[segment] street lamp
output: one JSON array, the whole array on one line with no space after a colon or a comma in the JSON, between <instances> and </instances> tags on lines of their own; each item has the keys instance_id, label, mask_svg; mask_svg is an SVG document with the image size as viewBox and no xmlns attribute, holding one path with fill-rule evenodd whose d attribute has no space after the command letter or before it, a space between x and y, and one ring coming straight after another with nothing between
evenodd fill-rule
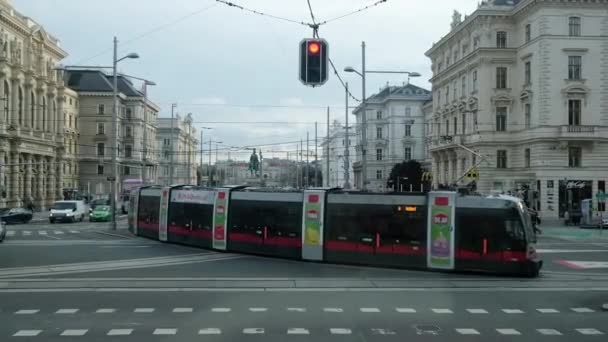
<instances>
[{"instance_id":1,"label":"street lamp","mask_svg":"<svg viewBox=\"0 0 608 342\"><path fill-rule=\"evenodd\" d=\"M118 143L117 129L118 123L118 97L117 64L124 59L135 59L139 58L139 55L135 53L130 53L119 59L117 56L117 47L118 41L116 37L114 37L113 44L113 102L112 125L113 138L112 159L111 193L112 215L112 230L116 230L116 213L117 191L118 165L117 161Z\"/></svg>"},{"instance_id":2,"label":"street lamp","mask_svg":"<svg viewBox=\"0 0 608 342\"><path fill-rule=\"evenodd\" d=\"M358 75L362 78L362 88L361 111L361 118L362 136L361 134L362 157L361 161L362 171L361 175L362 181L362 190L367 190L367 171L366 152L367 142L366 109L366 74L370 73L387 74L407 74L409 83L409 77L417 77L421 76L418 72L398 71L366 71L366 67L365 50L366 44L362 41L362 67L361 72L350 66L345 67L343 71L350 73L354 73Z\"/></svg>"},{"instance_id":3,"label":"street lamp","mask_svg":"<svg viewBox=\"0 0 608 342\"><path fill-rule=\"evenodd\" d=\"M201 133L200 144L201 148L200 153L200 171L201 181L199 185L202 185L203 165L203 146L204 148L203 131L206 130L210 130L213 128L207 127L201 127Z\"/></svg>"},{"instance_id":4,"label":"street lamp","mask_svg":"<svg viewBox=\"0 0 608 342\"><path fill-rule=\"evenodd\" d=\"M208 186L211 186L211 167L212 149L212 143L216 143L216 165L217 163L217 145L224 143L221 141L214 141L210 139L208 142L209 144L209 154L208 173Z\"/></svg>"},{"instance_id":5,"label":"street lamp","mask_svg":"<svg viewBox=\"0 0 608 342\"><path fill-rule=\"evenodd\" d=\"M145 169L146 171L147 149L147 120L146 122L147 116L147 86L156 86L155 82L143 79L143 97L144 101L143 112L143 148L141 162L142 162L141 169L141 174L142 182L146 183L145 182L146 178L146 174Z\"/></svg>"}]
</instances>

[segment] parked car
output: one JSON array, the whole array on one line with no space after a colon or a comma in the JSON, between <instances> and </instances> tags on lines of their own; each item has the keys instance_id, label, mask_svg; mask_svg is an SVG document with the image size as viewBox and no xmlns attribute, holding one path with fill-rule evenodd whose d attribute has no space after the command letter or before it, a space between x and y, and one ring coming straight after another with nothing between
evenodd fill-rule
<instances>
[{"instance_id":1,"label":"parked car","mask_svg":"<svg viewBox=\"0 0 608 342\"><path fill-rule=\"evenodd\" d=\"M50 223L54 223L58 221L74 222L79 221L83 221L86 214L84 201L74 200L70 200L66 201L56 201L53 205L49 210L49 219Z\"/></svg>"},{"instance_id":2,"label":"parked car","mask_svg":"<svg viewBox=\"0 0 608 342\"><path fill-rule=\"evenodd\" d=\"M27 223L32 220L33 216L33 212L29 209L25 208L13 208L8 211L4 213L0 216L0 220L6 224Z\"/></svg>"},{"instance_id":3,"label":"parked car","mask_svg":"<svg viewBox=\"0 0 608 342\"><path fill-rule=\"evenodd\" d=\"M0 220L0 241L1 243L4 239L6 235L6 230L4 222L1 222Z\"/></svg>"},{"instance_id":4,"label":"parked car","mask_svg":"<svg viewBox=\"0 0 608 342\"><path fill-rule=\"evenodd\" d=\"M112 212L111 211L111 207L108 205L99 205L95 207L95 208L89 215L89 221L92 222L106 222L110 220Z\"/></svg>"},{"instance_id":5,"label":"parked car","mask_svg":"<svg viewBox=\"0 0 608 342\"><path fill-rule=\"evenodd\" d=\"M103 198L101 199L97 199L90 201L89 208L89 213L92 213L96 207L101 205L106 206L107 206L111 205L110 200L111 199Z\"/></svg>"}]
</instances>

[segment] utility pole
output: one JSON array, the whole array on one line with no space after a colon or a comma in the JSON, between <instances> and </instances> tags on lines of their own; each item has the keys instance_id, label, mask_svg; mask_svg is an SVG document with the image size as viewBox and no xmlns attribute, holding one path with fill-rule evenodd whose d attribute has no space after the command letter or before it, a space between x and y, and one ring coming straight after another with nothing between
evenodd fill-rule
<instances>
[{"instance_id":1,"label":"utility pole","mask_svg":"<svg viewBox=\"0 0 608 342\"><path fill-rule=\"evenodd\" d=\"M306 163L305 182L305 188L309 188L309 132L307 132L306 147L307 147L306 154Z\"/></svg>"},{"instance_id":2,"label":"utility pole","mask_svg":"<svg viewBox=\"0 0 608 342\"><path fill-rule=\"evenodd\" d=\"M316 187L320 186L318 184L318 164L317 147L318 149L317 142L317 122L315 122L315 156L315 171L314 186Z\"/></svg>"},{"instance_id":3,"label":"utility pole","mask_svg":"<svg viewBox=\"0 0 608 342\"><path fill-rule=\"evenodd\" d=\"M171 126L170 139L170 167L169 165L170 170L169 185L173 185L174 175L174 171L175 167L174 160L175 149L174 147L175 143L174 136L174 111L178 104L174 103L171 106L171 123L170 128Z\"/></svg>"},{"instance_id":4,"label":"utility pole","mask_svg":"<svg viewBox=\"0 0 608 342\"><path fill-rule=\"evenodd\" d=\"M327 130L326 135L327 145L326 149L327 149L326 173L327 183L327 187L331 187L329 180L330 168L330 146L329 142L330 136L330 122L329 124L330 116L330 109L331 108L327 107Z\"/></svg>"},{"instance_id":5,"label":"utility pole","mask_svg":"<svg viewBox=\"0 0 608 342\"><path fill-rule=\"evenodd\" d=\"M188 150L187 163L187 182L183 182L187 184L192 184L191 180L192 158L191 153L192 155L192 136L191 125L192 127L191 113L189 113L188 116L188 134L185 140L186 140ZM179 136L178 134L178 138L179 140Z\"/></svg>"},{"instance_id":6,"label":"utility pole","mask_svg":"<svg viewBox=\"0 0 608 342\"><path fill-rule=\"evenodd\" d=\"M303 161L303 142L301 138L300 145L300 157L299 155L300 163L300 184L301 188L304 188L304 168L302 167Z\"/></svg>"},{"instance_id":7,"label":"utility pole","mask_svg":"<svg viewBox=\"0 0 608 342\"><path fill-rule=\"evenodd\" d=\"M367 190L367 150L367 134L366 111L366 72L365 51L366 45L364 41L362 43L362 84L361 114L362 130L362 164L362 174L361 172L362 180L362 190Z\"/></svg>"},{"instance_id":8,"label":"utility pole","mask_svg":"<svg viewBox=\"0 0 608 342\"><path fill-rule=\"evenodd\" d=\"M211 169L212 147L212 141L210 138L209 143L209 154L208 171L208 180L207 185L210 186L211 186Z\"/></svg>"},{"instance_id":9,"label":"utility pole","mask_svg":"<svg viewBox=\"0 0 608 342\"><path fill-rule=\"evenodd\" d=\"M350 189L350 184L349 161L350 140L349 131L349 93L348 82L346 82L345 87L346 91L345 92L345 124L346 122L345 131L345 142L344 163L344 189Z\"/></svg>"},{"instance_id":10,"label":"utility pole","mask_svg":"<svg viewBox=\"0 0 608 342\"><path fill-rule=\"evenodd\" d=\"M201 177L199 186L200 185L202 185L203 167L203 134L204 128L201 128L200 137L200 177Z\"/></svg>"},{"instance_id":11,"label":"utility pole","mask_svg":"<svg viewBox=\"0 0 608 342\"><path fill-rule=\"evenodd\" d=\"M111 216L112 222L111 227L113 231L117 229L116 217L117 197L117 189L118 165L117 160L118 138L117 130L118 122L118 102L117 69L117 44L118 42L117 37L114 37L113 44L113 100L112 123L112 132L113 136L112 147L112 161L111 186L111 196L110 200L112 205Z\"/></svg>"}]
</instances>

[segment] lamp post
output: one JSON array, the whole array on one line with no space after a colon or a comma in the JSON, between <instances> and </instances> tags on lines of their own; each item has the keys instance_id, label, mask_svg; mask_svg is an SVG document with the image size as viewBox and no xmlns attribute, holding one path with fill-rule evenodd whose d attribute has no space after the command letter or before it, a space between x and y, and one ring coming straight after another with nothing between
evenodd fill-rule
<instances>
[{"instance_id":1,"label":"lamp post","mask_svg":"<svg viewBox=\"0 0 608 342\"><path fill-rule=\"evenodd\" d=\"M201 127L201 133L200 144L201 148L200 153L200 172L201 180L199 185L202 185L203 167L203 145L204 147L203 132L205 130L210 130L213 128L207 127Z\"/></svg>"},{"instance_id":2,"label":"lamp post","mask_svg":"<svg viewBox=\"0 0 608 342\"><path fill-rule=\"evenodd\" d=\"M212 149L212 143L216 143L216 145L217 147L217 144L221 144L224 142L220 141L214 141L210 139L208 142L209 144L209 154L208 173L208 186L211 186L211 167ZM217 153L216 151L216 155L217 157Z\"/></svg>"},{"instance_id":3,"label":"lamp post","mask_svg":"<svg viewBox=\"0 0 608 342\"><path fill-rule=\"evenodd\" d=\"M361 161L362 171L361 175L362 179L362 190L367 190L367 164L366 157L367 137L366 114L366 74L372 73L383 74L407 74L409 83L409 77L418 77L422 76L418 72L398 71L372 71L366 70L366 57L365 50L366 46L365 42L362 42L362 62L361 73L352 67L348 66L344 68L345 72L355 73L362 78L362 90L361 107L361 126L362 130L361 139L361 144L362 156Z\"/></svg>"},{"instance_id":4,"label":"lamp post","mask_svg":"<svg viewBox=\"0 0 608 342\"><path fill-rule=\"evenodd\" d=\"M143 96L144 100L143 115L143 145L141 162L141 174L142 182L146 183L145 182L146 178L146 174L145 169L146 171L147 149L147 86L155 86L156 84L155 82L147 80L143 80Z\"/></svg>"},{"instance_id":5,"label":"lamp post","mask_svg":"<svg viewBox=\"0 0 608 342\"><path fill-rule=\"evenodd\" d=\"M174 158L175 150L174 146L176 142L175 143L174 134L174 111L177 106L176 102L171 105L171 123L170 128L171 126L170 137L170 168L169 173L170 171L169 180L169 185L173 185L174 171L175 167L174 162ZM179 140L179 135L178 138Z\"/></svg>"},{"instance_id":6,"label":"lamp post","mask_svg":"<svg viewBox=\"0 0 608 342\"><path fill-rule=\"evenodd\" d=\"M139 55L135 53L131 53L121 58L117 58L117 49L118 41L116 37L114 37L113 44L113 101L112 124L113 143L112 154L112 166L111 187L111 199L112 208L111 212L112 218L112 225L111 223L112 230L116 230L116 215L117 193L118 163L117 164L118 144L117 128L118 124L118 89L117 64L124 59L135 59L139 58Z\"/></svg>"}]
</instances>

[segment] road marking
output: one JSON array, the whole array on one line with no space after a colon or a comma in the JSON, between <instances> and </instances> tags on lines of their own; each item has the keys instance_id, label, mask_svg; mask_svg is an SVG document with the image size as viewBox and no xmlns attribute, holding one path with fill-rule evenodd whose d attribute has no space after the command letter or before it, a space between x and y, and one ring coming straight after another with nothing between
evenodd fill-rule
<instances>
[{"instance_id":1,"label":"road marking","mask_svg":"<svg viewBox=\"0 0 608 342\"><path fill-rule=\"evenodd\" d=\"M591 313L596 311L594 310L589 308L583 307L579 308L572 308L571 307L572 311L579 313Z\"/></svg>"},{"instance_id":2,"label":"road marking","mask_svg":"<svg viewBox=\"0 0 608 342\"><path fill-rule=\"evenodd\" d=\"M289 307L288 306L287 311L294 312L306 312L306 308L296 307Z\"/></svg>"},{"instance_id":3,"label":"road marking","mask_svg":"<svg viewBox=\"0 0 608 342\"><path fill-rule=\"evenodd\" d=\"M169 329L163 328L158 328L154 330L153 335L174 335L177 333L177 329L172 329L174 328Z\"/></svg>"},{"instance_id":4,"label":"road marking","mask_svg":"<svg viewBox=\"0 0 608 342\"><path fill-rule=\"evenodd\" d=\"M243 330L243 334L264 334L265 332L264 328L244 328Z\"/></svg>"},{"instance_id":5,"label":"road marking","mask_svg":"<svg viewBox=\"0 0 608 342\"><path fill-rule=\"evenodd\" d=\"M232 311L231 310L231 308L212 308L211 311L214 312L223 313Z\"/></svg>"},{"instance_id":6,"label":"road marking","mask_svg":"<svg viewBox=\"0 0 608 342\"><path fill-rule=\"evenodd\" d=\"M6 234L8 236L13 236L15 235L15 231L13 230L8 230Z\"/></svg>"},{"instance_id":7,"label":"road marking","mask_svg":"<svg viewBox=\"0 0 608 342\"><path fill-rule=\"evenodd\" d=\"M198 333L200 335L217 335L221 334L221 330L218 328L206 328L204 329L200 329Z\"/></svg>"},{"instance_id":8,"label":"road marking","mask_svg":"<svg viewBox=\"0 0 608 342\"><path fill-rule=\"evenodd\" d=\"M30 231L23 231L23 233L22 231L23 235L27 235L28 236L32 234L32 232Z\"/></svg>"},{"instance_id":9,"label":"road marking","mask_svg":"<svg viewBox=\"0 0 608 342\"><path fill-rule=\"evenodd\" d=\"M255 312L265 312L269 309L261 307L260 307L253 307L248 309L250 310L248 311Z\"/></svg>"},{"instance_id":10,"label":"road marking","mask_svg":"<svg viewBox=\"0 0 608 342\"><path fill-rule=\"evenodd\" d=\"M502 309L502 311L508 314L523 314L524 312L522 310L518 309Z\"/></svg>"},{"instance_id":11,"label":"road marking","mask_svg":"<svg viewBox=\"0 0 608 342\"><path fill-rule=\"evenodd\" d=\"M591 253L608 252L608 250L606 249L536 249L537 253L542 254L547 254L554 253L558 254L565 253Z\"/></svg>"},{"instance_id":12,"label":"road marking","mask_svg":"<svg viewBox=\"0 0 608 342\"><path fill-rule=\"evenodd\" d=\"M15 314L35 314L39 312L41 310L37 309L23 309L15 312Z\"/></svg>"},{"instance_id":13,"label":"road marking","mask_svg":"<svg viewBox=\"0 0 608 342\"><path fill-rule=\"evenodd\" d=\"M371 330L373 334L386 335L396 335L396 332L390 329L378 328L372 328Z\"/></svg>"},{"instance_id":14,"label":"road marking","mask_svg":"<svg viewBox=\"0 0 608 342\"><path fill-rule=\"evenodd\" d=\"M42 235L47 235L47 231L42 230L37 232L39 233L37 234Z\"/></svg>"},{"instance_id":15,"label":"road marking","mask_svg":"<svg viewBox=\"0 0 608 342\"><path fill-rule=\"evenodd\" d=\"M19 330L19 331L12 335L12 336L17 337L28 337L37 336L43 331L41 330Z\"/></svg>"},{"instance_id":16,"label":"road marking","mask_svg":"<svg viewBox=\"0 0 608 342\"><path fill-rule=\"evenodd\" d=\"M343 310L342 308L324 308L323 311L326 312L336 312L340 313L344 311Z\"/></svg>"},{"instance_id":17,"label":"road marking","mask_svg":"<svg viewBox=\"0 0 608 342\"><path fill-rule=\"evenodd\" d=\"M54 234L59 235L64 234L64 232L62 231L56 230L55 229Z\"/></svg>"},{"instance_id":18,"label":"road marking","mask_svg":"<svg viewBox=\"0 0 608 342\"><path fill-rule=\"evenodd\" d=\"M80 231L74 230L69 230L70 234L71 233L77 234L81 232Z\"/></svg>"},{"instance_id":19,"label":"road marking","mask_svg":"<svg viewBox=\"0 0 608 342\"><path fill-rule=\"evenodd\" d=\"M431 310L435 313L444 314L451 314L454 312L450 309L440 308L434 308Z\"/></svg>"},{"instance_id":20,"label":"road marking","mask_svg":"<svg viewBox=\"0 0 608 342\"><path fill-rule=\"evenodd\" d=\"M101 308L97 310L96 309L96 313L112 313L116 312L116 309L112 308Z\"/></svg>"},{"instance_id":21,"label":"road marking","mask_svg":"<svg viewBox=\"0 0 608 342\"><path fill-rule=\"evenodd\" d=\"M536 329L540 334L545 335L562 335L562 333L555 329Z\"/></svg>"},{"instance_id":22,"label":"road marking","mask_svg":"<svg viewBox=\"0 0 608 342\"><path fill-rule=\"evenodd\" d=\"M580 328L575 330L584 335L603 335L603 332L593 328Z\"/></svg>"},{"instance_id":23,"label":"road marking","mask_svg":"<svg viewBox=\"0 0 608 342\"><path fill-rule=\"evenodd\" d=\"M57 314L74 314L80 310L78 309L60 309L55 312Z\"/></svg>"},{"instance_id":24,"label":"road marking","mask_svg":"<svg viewBox=\"0 0 608 342\"><path fill-rule=\"evenodd\" d=\"M467 309L468 312L472 314L488 314L488 311L484 309Z\"/></svg>"},{"instance_id":25,"label":"road marking","mask_svg":"<svg viewBox=\"0 0 608 342\"><path fill-rule=\"evenodd\" d=\"M309 330L304 328L290 328L287 330L287 334L290 335L307 335L309 334Z\"/></svg>"},{"instance_id":26,"label":"road marking","mask_svg":"<svg viewBox=\"0 0 608 342\"><path fill-rule=\"evenodd\" d=\"M521 333L515 329L496 329L498 333L502 334L503 335L521 335Z\"/></svg>"},{"instance_id":27,"label":"road marking","mask_svg":"<svg viewBox=\"0 0 608 342\"><path fill-rule=\"evenodd\" d=\"M476 329L464 328L460 328L455 330L462 335L479 335L480 333Z\"/></svg>"},{"instance_id":28,"label":"road marking","mask_svg":"<svg viewBox=\"0 0 608 342\"><path fill-rule=\"evenodd\" d=\"M608 268L608 262L602 261L581 261L561 260L557 260L554 262L570 268L573 269L591 269Z\"/></svg>"},{"instance_id":29,"label":"road marking","mask_svg":"<svg viewBox=\"0 0 608 342\"><path fill-rule=\"evenodd\" d=\"M416 313L416 310L412 308L396 308L396 311L400 313Z\"/></svg>"},{"instance_id":30,"label":"road marking","mask_svg":"<svg viewBox=\"0 0 608 342\"><path fill-rule=\"evenodd\" d=\"M61 336L83 336L87 333L88 329L66 329L68 330L64 330L60 335Z\"/></svg>"},{"instance_id":31,"label":"road marking","mask_svg":"<svg viewBox=\"0 0 608 342\"><path fill-rule=\"evenodd\" d=\"M330 333L332 334L343 335L347 335L352 333L351 329L343 328L330 328Z\"/></svg>"},{"instance_id":32,"label":"road marking","mask_svg":"<svg viewBox=\"0 0 608 342\"><path fill-rule=\"evenodd\" d=\"M555 309L549 308L541 308L537 309L538 312L543 313L559 313L559 311Z\"/></svg>"},{"instance_id":33,"label":"road marking","mask_svg":"<svg viewBox=\"0 0 608 342\"><path fill-rule=\"evenodd\" d=\"M133 311L136 313L151 313L155 311L155 309L153 308L137 308Z\"/></svg>"},{"instance_id":34,"label":"road marking","mask_svg":"<svg viewBox=\"0 0 608 342\"><path fill-rule=\"evenodd\" d=\"M172 312L175 313L189 313L193 312L193 308L174 308Z\"/></svg>"},{"instance_id":35,"label":"road marking","mask_svg":"<svg viewBox=\"0 0 608 342\"><path fill-rule=\"evenodd\" d=\"M360 308L360 311L366 313L378 313L381 311L377 308Z\"/></svg>"},{"instance_id":36,"label":"road marking","mask_svg":"<svg viewBox=\"0 0 608 342\"><path fill-rule=\"evenodd\" d=\"M125 336L130 335L133 331L133 329L112 329L106 334L109 336Z\"/></svg>"}]
</instances>

